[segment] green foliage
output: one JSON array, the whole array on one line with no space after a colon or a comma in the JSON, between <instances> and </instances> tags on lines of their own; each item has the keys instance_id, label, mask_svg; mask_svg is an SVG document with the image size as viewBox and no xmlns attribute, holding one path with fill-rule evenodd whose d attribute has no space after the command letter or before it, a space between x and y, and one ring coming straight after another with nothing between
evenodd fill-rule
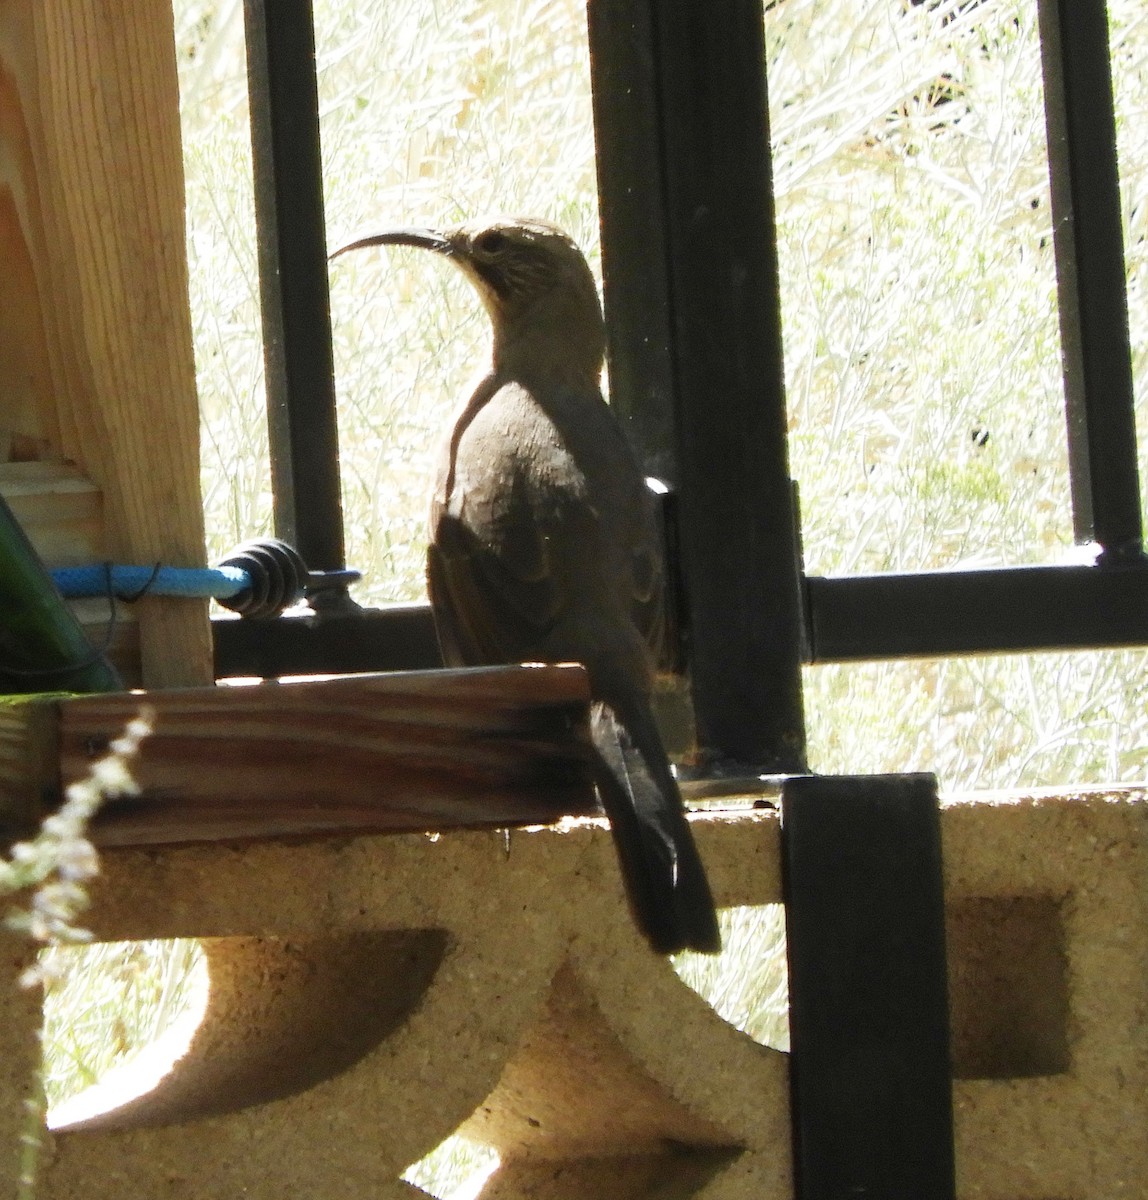
<instances>
[{"instance_id":1,"label":"green foliage","mask_svg":"<svg viewBox=\"0 0 1148 1200\"><path fill-rule=\"evenodd\" d=\"M2 919L5 929L49 949L86 941L90 935L76 921L88 903L88 883L98 872L98 859L87 835L89 822L105 799L133 794L138 790L130 773L131 764L154 724L154 714L146 706L109 745L109 752L92 764L86 777L68 786L60 809L44 820L33 838L13 844L5 857L0 855L0 895L20 898ZM17 1200L33 1200L48 1095L45 1085L48 1068L29 1081L29 1093L24 1103L26 1113L16 1191ZM46 986L52 978L52 964L44 952L35 964L24 972L19 982L26 987Z\"/></svg>"},{"instance_id":2,"label":"green foliage","mask_svg":"<svg viewBox=\"0 0 1148 1200\"><path fill-rule=\"evenodd\" d=\"M721 1017L762 1044L783 1051L789 1051L788 1002L788 975L786 957L784 905L774 903L761 906L737 906L719 911L723 948L721 956L707 956L688 951L675 957L673 967L683 980L706 998Z\"/></svg>"},{"instance_id":3,"label":"green foliage","mask_svg":"<svg viewBox=\"0 0 1148 1200\"><path fill-rule=\"evenodd\" d=\"M191 940L156 940L137 942L103 942L84 947L56 946L44 952L41 959L46 989L44 1041L46 1049L44 1087L49 1105L59 1103L97 1082L109 1070L135 1056L142 1046L147 1046L188 1009L204 979L205 963L199 944Z\"/></svg>"},{"instance_id":4,"label":"green foliage","mask_svg":"<svg viewBox=\"0 0 1148 1200\"><path fill-rule=\"evenodd\" d=\"M98 872L97 852L87 838L88 824L106 798L135 794L138 790L129 770L141 743L151 732L155 717L149 707L142 704L140 713L110 745L108 753L91 764L87 777L66 787L63 804L43 821L33 838L15 843L0 861L0 896L21 896L25 904L13 907L2 920L5 928L46 947L85 941L89 935L77 925L77 918L87 905L87 885ZM46 979L43 962L25 974L24 983L28 986L40 985Z\"/></svg>"}]
</instances>

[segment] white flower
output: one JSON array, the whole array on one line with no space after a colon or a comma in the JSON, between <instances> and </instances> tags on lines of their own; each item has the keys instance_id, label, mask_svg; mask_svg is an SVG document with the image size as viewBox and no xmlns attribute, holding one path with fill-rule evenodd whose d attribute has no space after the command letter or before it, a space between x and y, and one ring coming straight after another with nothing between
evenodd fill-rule
<instances>
[{"instance_id":1,"label":"white flower","mask_svg":"<svg viewBox=\"0 0 1148 1200\"><path fill-rule=\"evenodd\" d=\"M45 944L90 940L91 934L72 923L89 901L83 883L99 872L96 850L86 836L87 823L106 797L139 792L130 772L130 762L153 726L154 713L146 708L127 727L124 734L111 743L111 752L92 765L88 777L67 787L63 807L43 821L37 838L12 846L7 860L0 859L0 895L35 887L27 907L12 910L2 922L9 929ZM43 985L49 980L40 963L29 968L20 979L25 986Z\"/></svg>"}]
</instances>

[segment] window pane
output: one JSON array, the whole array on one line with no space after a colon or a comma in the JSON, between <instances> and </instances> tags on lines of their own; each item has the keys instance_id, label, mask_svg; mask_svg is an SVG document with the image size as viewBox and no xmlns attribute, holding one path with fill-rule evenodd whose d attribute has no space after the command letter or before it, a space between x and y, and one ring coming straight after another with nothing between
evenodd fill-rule
<instances>
[{"instance_id":1,"label":"window pane","mask_svg":"<svg viewBox=\"0 0 1148 1200\"><path fill-rule=\"evenodd\" d=\"M937 774L943 791L1140 781L1148 775L1148 651L1130 650L816 666L804 672L811 769L829 773L929 771Z\"/></svg>"},{"instance_id":2,"label":"window pane","mask_svg":"<svg viewBox=\"0 0 1148 1200\"><path fill-rule=\"evenodd\" d=\"M520 2L397 0L385 5L317 3L316 18L328 229L332 249L364 229L398 225L443 225L490 213L547 217L563 226L597 263L597 196L584 2ZM466 397L489 358L489 324L472 289L448 263L418 250L382 249L351 254L331 267L331 293L349 560L368 575L355 597L367 604L422 596L425 522L434 462L456 406Z\"/></svg>"},{"instance_id":3,"label":"window pane","mask_svg":"<svg viewBox=\"0 0 1148 1200\"><path fill-rule=\"evenodd\" d=\"M207 4L200 0L175 0L175 14L187 204L187 235L190 297L201 417L202 481L209 562L218 559L243 540L272 534L272 503L269 462L246 73L242 3Z\"/></svg>"},{"instance_id":4,"label":"window pane","mask_svg":"<svg viewBox=\"0 0 1148 1200\"><path fill-rule=\"evenodd\" d=\"M584 5L575 0L520 0L516 2L400 0L382 6L318 0L314 4L329 243L334 248L368 225L453 223L474 215L497 212L547 217L566 227L597 266L597 199ZM424 524L434 458L455 406L467 393L489 354L489 327L470 288L442 260L410 251L378 251L342 258L330 273L348 559L366 575L355 596L364 603L417 598L423 594ZM241 539L271 532L271 513L241 4L178 0L176 7L188 192L189 237L198 376L203 413L204 485L211 554L220 554Z\"/></svg>"},{"instance_id":5,"label":"window pane","mask_svg":"<svg viewBox=\"0 0 1148 1200\"><path fill-rule=\"evenodd\" d=\"M793 470L801 486L807 568L814 573L906 570L970 564L1048 562L1062 557L1072 538L1036 6L1028 0L977 3L874 4L864 0L786 0L766 12Z\"/></svg>"}]
</instances>

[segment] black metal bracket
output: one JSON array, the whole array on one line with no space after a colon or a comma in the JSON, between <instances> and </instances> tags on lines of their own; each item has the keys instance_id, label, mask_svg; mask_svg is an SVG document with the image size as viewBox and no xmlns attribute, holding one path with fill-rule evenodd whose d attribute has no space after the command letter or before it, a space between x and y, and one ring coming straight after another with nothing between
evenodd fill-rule
<instances>
[{"instance_id":1,"label":"black metal bracket","mask_svg":"<svg viewBox=\"0 0 1148 1200\"><path fill-rule=\"evenodd\" d=\"M789 960L792 1110L797 1200L953 1200L955 1193L941 846L936 780L930 775L859 777L799 777L786 780L782 794L782 845Z\"/></svg>"}]
</instances>

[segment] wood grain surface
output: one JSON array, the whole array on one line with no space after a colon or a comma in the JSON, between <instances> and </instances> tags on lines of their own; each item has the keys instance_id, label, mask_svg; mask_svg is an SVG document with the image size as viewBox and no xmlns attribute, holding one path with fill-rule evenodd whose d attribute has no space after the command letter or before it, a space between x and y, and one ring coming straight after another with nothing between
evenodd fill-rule
<instances>
[{"instance_id":1,"label":"wood grain surface","mask_svg":"<svg viewBox=\"0 0 1148 1200\"><path fill-rule=\"evenodd\" d=\"M580 666L488 668L351 676L330 680L82 697L57 701L60 783L77 781L146 702L155 714L155 726L131 772L142 794L108 802L95 819L91 836L98 846L141 845L357 830L402 831L537 824L598 811L588 769L588 687Z\"/></svg>"},{"instance_id":2,"label":"wood grain surface","mask_svg":"<svg viewBox=\"0 0 1148 1200\"><path fill-rule=\"evenodd\" d=\"M183 181L172 7L166 0L135 0L129 5L100 0L11 0L0 6L0 323L0 446L8 456L64 459L77 464L103 495L107 552L121 561L194 566L203 564L204 542L199 476L199 423L188 297ZM212 680L210 635L205 602L155 599L139 604L143 674L147 687L205 684Z\"/></svg>"}]
</instances>

